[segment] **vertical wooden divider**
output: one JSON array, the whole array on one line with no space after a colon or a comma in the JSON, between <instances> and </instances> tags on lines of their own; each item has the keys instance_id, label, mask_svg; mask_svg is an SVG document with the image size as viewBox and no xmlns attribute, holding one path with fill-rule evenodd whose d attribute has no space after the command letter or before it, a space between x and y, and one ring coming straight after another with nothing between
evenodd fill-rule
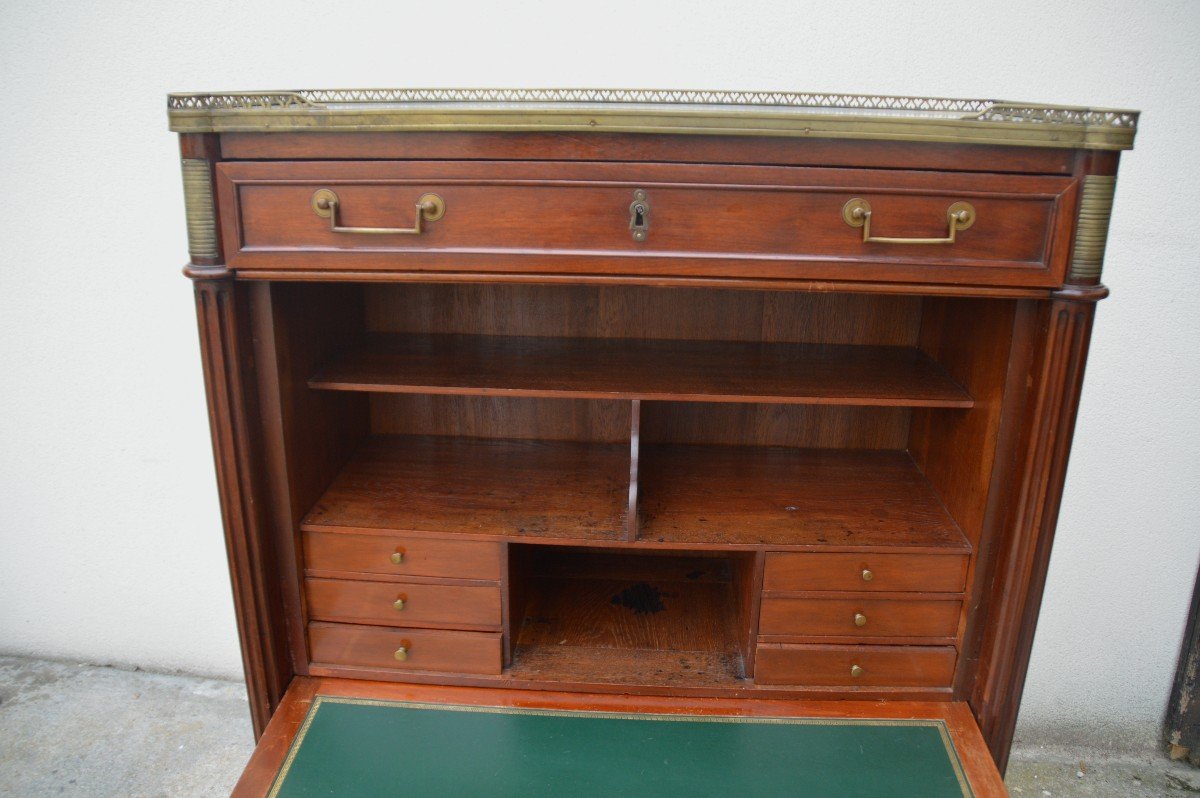
<instances>
[{"instance_id":1,"label":"vertical wooden divider","mask_svg":"<svg viewBox=\"0 0 1200 798\"><path fill-rule=\"evenodd\" d=\"M625 540L631 542L637 540L639 531L638 506L638 474L640 443L639 439L640 431L640 410L641 400L632 400L631 405L630 440L630 470L628 502L625 531Z\"/></svg>"}]
</instances>

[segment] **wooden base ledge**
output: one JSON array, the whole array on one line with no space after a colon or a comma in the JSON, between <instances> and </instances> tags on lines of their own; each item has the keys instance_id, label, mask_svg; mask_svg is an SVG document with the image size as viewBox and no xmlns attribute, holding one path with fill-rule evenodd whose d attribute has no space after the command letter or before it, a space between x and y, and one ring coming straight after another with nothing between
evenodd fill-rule
<instances>
[{"instance_id":1,"label":"wooden base ledge","mask_svg":"<svg viewBox=\"0 0 1200 798\"><path fill-rule=\"evenodd\" d=\"M976 798L1002 798L1008 795L967 705L961 702L843 701L789 701L779 700L700 698L682 701L677 697L611 695L385 683L347 679L295 677L232 794L236 798L257 798L267 794L316 695L382 700L534 709L750 717L775 717L917 719L944 721Z\"/></svg>"}]
</instances>

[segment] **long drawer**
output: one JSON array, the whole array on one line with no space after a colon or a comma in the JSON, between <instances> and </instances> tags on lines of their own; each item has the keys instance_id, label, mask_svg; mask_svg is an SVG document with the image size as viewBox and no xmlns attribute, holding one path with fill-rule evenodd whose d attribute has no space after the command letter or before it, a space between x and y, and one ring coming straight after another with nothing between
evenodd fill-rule
<instances>
[{"instance_id":1,"label":"long drawer","mask_svg":"<svg viewBox=\"0 0 1200 798\"><path fill-rule=\"evenodd\" d=\"M633 163L346 161L342 162L227 162L217 165L222 230L229 266L244 271L332 270L339 271L476 271L921 282L1040 287L1061 284L1068 254L1077 183L1065 177L946 172Z\"/></svg>"},{"instance_id":2,"label":"long drawer","mask_svg":"<svg viewBox=\"0 0 1200 798\"><path fill-rule=\"evenodd\" d=\"M968 557L964 554L792 553L775 553L766 555L763 590L769 592L804 591L961 592L965 584Z\"/></svg>"},{"instance_id":3,"label":"long drawer","mask_svg":"<svg viewBox=\"0 0 1200 798\"><path fill-rule=\"evenodd\" d=\"M397 629L355 625L312 622L308 626L311 657L314 664L337 665L403 671L437 671L468 674L500 674L502 667L501 632L474 632L405 628Z\"/></svg>"},{"instance_id":4,"label":"long drawer","mask_svg":"<svg viewBox=\"0 0 1200 798\"><path fill-rule=\"evenodd\" d=\"M502 556L501 544L485 541L453 540L403 535L372 535L309 531L304 533L305 566L311 572L361 573L383 575L400 579L407 577L431 577L488 580L500 580Z\"/></svg>"},{"instance_id":5,"label":"long drawer","mask_svg":"<svg viewBox=\"0 0 1200 798\"><path fill-rule=\"evenodd\" d=\"M773 685L903 687L951 687L956 656L955 648L948 646L867 646L799 645L759 643L756 654L755 681L760 684Z\"/></svg>"},{"instance_id":6,"label":"long drawer","mask_svg":"<svg viewBox=\"0 0 1200 798\"><path fill-rule=\"evenodd\" d=\"M956 635L961 609L961 601L948 599L936 600L881 598L822 598L778 596L767 595L762 600L759 633L765 635L883 637L952 637Z\"/></svg>"},{"instance_id":7,"label":"long drawer","mask_svg":"<svg viewBox=\"0 0 1200 798\"><path fill-rule=\"evenodd\" d=\"M435 626L455 628L501 627L501 592L498 586L456 585L401 582L386 582L309 578L304 583L311 619L326 621L341 621L392 626Z\"/></svg>"}]
</instances>

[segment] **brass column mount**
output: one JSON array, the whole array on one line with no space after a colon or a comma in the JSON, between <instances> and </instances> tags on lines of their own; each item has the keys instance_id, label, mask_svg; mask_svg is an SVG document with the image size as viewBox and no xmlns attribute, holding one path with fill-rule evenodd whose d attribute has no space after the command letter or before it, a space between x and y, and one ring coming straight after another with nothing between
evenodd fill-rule
<instances>
[{"instance_id":1,"label":"brass column mount","mask_svg":"<svg viewBox=\"0 0 1200 798\"><path fill-rule=\"evenodd\" d=\"M1067 282L1089 284L1098 282L1101 276L1116 184L1116 176L1086 175L1083 179L1074 243Z\"/></svg>"},{"instance_id":2,"label":"brass column mount","mask_svg":"<svg viewBox=\"0 0 1200 798\"><path fill-rule=\"evenodd\" d=\"M193 262L203 263L219 258L211 165L208 160L199 158L182 158L183 183L189 254Z\"/></svg>"}]
</instances>

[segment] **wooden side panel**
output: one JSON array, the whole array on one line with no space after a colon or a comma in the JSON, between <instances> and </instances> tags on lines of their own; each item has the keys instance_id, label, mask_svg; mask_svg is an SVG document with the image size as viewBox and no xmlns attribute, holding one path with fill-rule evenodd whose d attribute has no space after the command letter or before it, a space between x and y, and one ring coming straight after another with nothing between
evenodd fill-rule
<instances>
[{"instance_id":1,"label":"wooden side panel","mask_svg":"<svg viewBox=\"0 0 1200 798\"><path fill-rule=\"evenodd\" d=\"M263 504L258 501L263 482L253 362L249 354L247 313L242 292L231 279L197 280L195 290L202 358L216 470L236 616L255 735L260 737L292 678L293 670L287 647L287 634L278 589L279 570Z\"/></svg>"},{"instance_id":2,"label":"wooden side panel","mask_svg":"<svg viewBox=\"0 0 1200 798\"><path fill-rule=\"evenodd\" d=\"M979 669L970 698L983 734L1002 772L1006 766L1036 627L1063 488L1097 300L1104 292L1065 293L1042 306L1038 321L1038 355L1024 381L1028 388L1012 445L1018 458L1004 489L1005 497L995 571L986 609L986 630L979 656Z\"/></svg>"}]
</instances>

